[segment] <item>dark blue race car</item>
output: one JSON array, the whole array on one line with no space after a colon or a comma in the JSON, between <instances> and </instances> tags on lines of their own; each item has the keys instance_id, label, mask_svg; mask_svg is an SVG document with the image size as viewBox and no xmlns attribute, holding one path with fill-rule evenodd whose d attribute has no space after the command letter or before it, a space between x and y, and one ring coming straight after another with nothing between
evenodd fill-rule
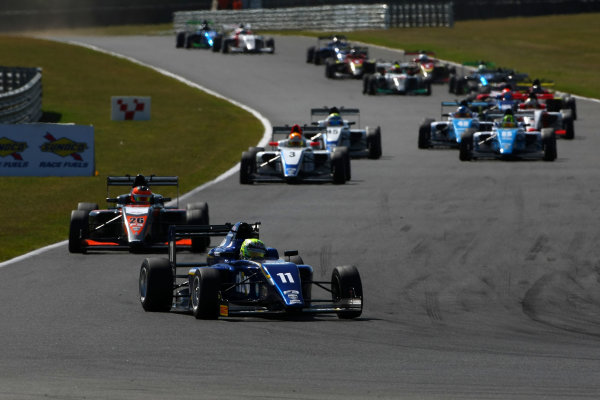
<instances>
[{"instance_id":1,"label":"dark blue race car","mask_svg":"<svg viewBox=\"0 0 600 400\"><path fill-rule=\"evenodd\" d=\"M328 58L338 59L338 54L342 52L348 52L352 46L348 42L345 36L341 35L332 35L330 36L321 36L317 38L317 45L308 48L306 62L318 65L324 64Z\"/></svg>"},{"instance_id":2,"label":"dark blue race car","mask_svg":"<svg viewBox=\"0 0 600 400\"><path fill-rule=\"evenodd\" d=\"M362 285L358 270L353 266L334 267L330 281L313 281L313 268L305 264L297 251L285 251L283 260L276 249L267 247L264 259L241 259L240 249L245 240L258 238L260 223L251 224L240 222L233 225L172 226L170 230L169 258L146 258L141 265L139 281L139 291L142 307L147 311L175 311L191 313L198 319L215 319L222 317L278 314L289 315L333 313L344 319L360 317L362 310ZM184 238L205 237L226 236L219 245L211 249L205 262L178 259L187 255L177 253L177 241ZM312 295L315 287L329 298L319 299ZM180 273L181 269L187 269L186 273Z\"/></svg>"}]
</instances>

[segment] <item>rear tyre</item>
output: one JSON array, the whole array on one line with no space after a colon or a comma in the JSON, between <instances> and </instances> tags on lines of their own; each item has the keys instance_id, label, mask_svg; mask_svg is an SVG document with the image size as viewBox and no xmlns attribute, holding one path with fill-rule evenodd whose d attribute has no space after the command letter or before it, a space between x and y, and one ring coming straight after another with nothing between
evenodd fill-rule
<instances>
[{"instance_id":1,"label":"rear tyre","mask_svg":"<svg viewBox=\"0 0 600 400\"><path fill-rule=\"evenodd\" d=\"M565 102L567 108L571 109L572 113L572 117L574 121L575 120L577 119L577 114L576 99L572 97L568 97Z\"/></svg>"},{"instance_id":2,"label":"rear tyre","mask_svg":"<svg viewBox=\"0 0 600 400\"><path fill-rule=\"evenodd\" d=\"M150 312L167 312L171 309L173 297L173 273L168 259L164 258L146 258L143 262L140 269L139 284L139 291L140 301L144 310Z\"/></svg>"},{"instance_id":3,"label":"rear tyre","mask_svg":"<svg viewBox=\"0 0 600 400\"><path fill-rule=\"evenodd\" d=\"M556 136L554 130L551 128L543 128L542 131L542 139L544 152L543 161L553 161L556 159L557 155Z\"/></svg>"},{"instance_id":4,"label":"rear tyre","mask_svg":"<svg viewBox=\"0 0 600 400\"><path fill-rule=\"evenodd\" d=\"M227 40L227 39L223 41L222 48L222 53L225 54L229 53L229 46L230 40Z\"/></svg>"},{"instance_id":5,"label":"rear tyre","mask_svg":"<svg viewBox=\"0 0 600 400\"><path fill-rule=\"evenodd\" d=\"M425 119L419 128L418 144L418 148L422 149L426 149L431 147L431 123L434 121L431 119Z\"/></svg>"},{"instance_id":6,"label":"rear tyre","mask_svg":"<svg viewBox=\"0 0 600 400\"><path fill-rule=\"evenodd\" d=\"M204 202L199 202L195 203L187 204L186 217L186 221L187 225L209 225L209 213L208 204ZM197 238L192 238L191 242L191 251L195 253L201 253L205 251L210 244L210 237L199 237Z\"/></svg>"},{"instance_id":7,"label":"rear tyre","mask_svg":"<svg viewBox=\"0 0 600 400\"><path fill-rule=\"evenodd\" d=\"M68 248L70 253L85 253L85 248L83 242L89 235L89 211L83 210L73 210L71 213Z\"/></svg>"},{"instance_id":8,"label":"rear tyre","mask_svg":"<svg viewBox=\"0 0 600 400\"><path fill-rule=\"evenodd\" d=\"M325 68L325 77L329 79L336 79L335 70L336 65L335 60L331 59L327 59L326 61Z\"/></svg>"},{"instance_id":9,"label":"rear tyre","mask_svg":"<svg viewBox=\"0 0 600 400\"><path fill-rule=\"evenodd\" d=\"M217 52L221 51L222 43L222 37L220 36L214 37L212 50L213 52Z\"/></svg>"},{"instance_id":10,"label":"rear tyre","mask_svg":"<svg viewBox=\"0 0 600 400\"><path fill-rule=\"evenodd\" d=\"M274 54L275 52L275 46L274 39L271 38L266 41L266 46L272 49L271 50L269 53L270 54Z\"/></svg>"},{"instance_id":11,"label":"rear tyre","mask_svg":"<svg viewBox=\"0 0 600 400\"><path fill-rule=\"evenodd\" d=\"M190 303L192 306L192 312L196 319L218 319L219 313L219 293L220 279L218 270L211 268L198 268L193 276L190 288Z\"/></svg>"},{"instance_id":12,"label":"rear tyre","mask_svg":"<svg viewBox=\"0 0 600 400\"><path fill-rule=\"evenodd\" d=\"M176 48L183 48L185 43L185 33L183 32L181 32L177 34L176 39Z\"/></svg>"},{"instance_id":13,"label":"rear tyre","mask_svg":"<svg viewBox=\"0 0 600 400\"><path fill-rule=\"evenodd\" d=\"M332 166L333 182L336 184L345 184L347 176L346 167L346 161L342 151L334 151L332 155Z\"/></svg>"},{"instance_id":14,"label":"rear tyre","mask_svg":"<svg viewBox=\"0 0 600 400\"><path fill-rule=\"evenodd\" d=\"M315 51L314 45L313 47L309 47L307 51L306 62L307 63L314 63Z\"/></svg>"},{"instance_id":15,"label":"rear tyre","mask_svg":"<svg viewBox=\"0 0 600 400\"><path fill-rule=\"evenodd\" d=\"M332 299L334 303L355 298L362 298L363 294L362 289L362 285L359 273L355 266L339 266L334 268L331 279ZM340 311L337 314L340 319L350 319L359 317L362 313L362 304L361 309L354 311Z\"/></svg>"},{"instance_id":16,"label":"rear tyre","mask_svg":"<svg viewBox=\"0 0 600 400\"><path fill-rule=\"evenodd\" d=\"M97 203L85 202L79 202L78 205L77 210L89 211L98 210L99 208Z\"/></svg>"},{"instance_id":17,"label":"rear tyre","mask_svg":"<svg viewBox=\"0 0 600 400\"><path fill-rule=\"evenodd\" d=\"M254 174L256 161L255 160L255 153L250 151L242 152L242 156L240 166L240 184L253 184L252 177L253 172Z\"/></svg>"},{"instance_id":18,"label":"rear tyre","mask_svg":"<svg viewBox=\"0 0 600 400\"><path fill-rule=\"evenodd\" d=\"M468 161L472 160L473 142L473 131L467 130L461 135L461 141L459 145L459 159L462 161Z\"/></svg>"},{"instance_id":19,"label":"rear tyre","mask_svg":"<svg viewBox=\"0 0 600 400\"><path fill-rule=\"evenodd\" d=\"M368 158L371 159L378 159L381 157L382 153L381 134L381 130L379 126L373 131L369 131L367 134L367 138Z\"/></svg>"},{"instance_id":20,"label":"rear tyre","mask_svg":"<svg viewBox=\"0 0 600 400\"><path fill-rule=\"evenodd\" d=\"M563 119L563 126L565 130L565 138L570 140L574 139L574 134L575 136L574 129L574 124L573 117L569 118ZM573 115L572 112L571 115Z\"/></svg>"}]
</instances>

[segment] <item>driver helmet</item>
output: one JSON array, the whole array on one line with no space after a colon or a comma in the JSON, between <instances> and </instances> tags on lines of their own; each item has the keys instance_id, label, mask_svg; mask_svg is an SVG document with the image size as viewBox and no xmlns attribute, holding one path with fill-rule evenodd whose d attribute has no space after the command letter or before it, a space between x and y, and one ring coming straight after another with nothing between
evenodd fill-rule
<instances>
[{"instance_id":1,"label":"driver helmet","mask_svg":"<svg viewBox=\"0 0 600 400\"><path fill-rule=\"evenodd\" d=\"M334 112L329 115L327 119L327 125L330 126L341 126L343 125L343 121L339 113Z\"/></svg>"},{"instance_id":2,"label":"driver helmet","mask_svg":"<svg viewBox=\"0 0 600 400\"><path fill-rule=\"evenodd\" d=\"M135 186L131 191L130 195L130 199L132 203L142 204L145 203L149 203L152 196L152 192L150 190L147 186Z\"/></svg>"},{"instance_id":3,"label":"driver helmet","mask_svg":"<svg viewBox=\"0 0 600 400\"><path fill-rule=\"evenodd\" d=\"M457 110L454 115L454 117L461 118L470 118L472 114L471 113L469 109L465 106L459 106Z\"/></svg>"},{"instance_id":4,"label":"driver helmet","mask_svg":"<svg viewBox=\"0 0 600 400\"><path fill-rule=\"evenodd\" d=\"M266 254L266 247L262 241L253 237L252 239L245 239L240 249L240 258L245 259L264 259Z\"/></svg>"},{"instance_id":5,"label":"driver helmet","mask_svg":"<svg viewBox=\"0 0 600 400\"><path fill-rule=\"evenodd\" d=\"M529 94L529 95L525 102L528 106L532 106L533 107L538 105L537 95L533 92Z\"/></svg>"},{"instance_id":6,"label":"driver helmet","mask_svg":"<svg viewBox=\"0 0 600 400\"><path fill-rule=\"evenodd\" d=\"M287 145L290 147L302 147L303 143L303 141L301 133L297 132L291 132L289 136Z\"/></svg>"},{"instance_id":7,"label":"driver helmet","mask_svg":"<svg viewBox=\"0 0 600 400\"><path fill-rule=\"evenodd\" d=\"M421 62L428 62L429 60L428 56L425 54L423 53L418 56L418 61Z\"/></svg>"},{"instance_id":8,"label":"driver helmet","mask_svg":"<svg viewBox=\"0 0 600 400\"><path fill-rule=\"evenodd\" d=\"M502 95L502 99L505 100L512 100L513 98L512 91L511 93L510 89L504 89Z\"/></svg>"},{"instance_id":9,"label":"driver helmet","mask_svg":"<svg viewBox=\"0 0 600 400\"><path fill-rule=\"evenodd\" d=\"M513 115L512 114L508 114L503 117L502 126L504 128L508 128L515 127L515 119Z\"/></svg>"}]
</instances>

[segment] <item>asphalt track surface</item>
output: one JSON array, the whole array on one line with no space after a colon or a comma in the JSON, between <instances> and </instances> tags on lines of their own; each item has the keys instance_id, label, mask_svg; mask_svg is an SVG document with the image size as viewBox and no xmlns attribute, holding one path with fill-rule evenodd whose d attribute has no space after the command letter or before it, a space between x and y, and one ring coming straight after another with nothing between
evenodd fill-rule
<instances>
[{"instance_id":1,"label":"asphalt track surface","mask_svg":"<svg viewBox=\"0 0 600 400\"><path fill-rule=\"evenodd\" d=\"M295 321L251 318L199 321L186 314L145 313L138 302L137 283L142 256L125 253L69 255L66 245L0 269L0 398L5 399L165 399L169 398L336 399L595 399L600 397L600 251L598 170L600 142L597 127L600 103L579 100L575 140L558 142L558 159L554 162L459 161L456 150L417 150L417 129L424 116L439 117L439 102L450 98L445 86L435 86L431 97L363 97L359 82L326 80L323 68L305 64L305 50L314 40L296 37L277 38L275 55L247 56L175 49L173 37L75 38L161 67L255 108L275 125L308 121L310 107L333 105L361 108L362 125L381 125L384 156L379 160L352 161L353 180L345 185L239 185L237 175L204 190L188 201L209 201L212 222L262 221L261 238L269 245L282 249L297 249L319 278L328 279L334 265L356 264L363 279L365 306L361 319L345 321L332 317ZM371 49L374 56L399 58L386 50ZM183 112L202 112L192 106ZM164 157L174 157L165 146ZM176 126L170 134L176 140Z\"/></svg>"}]
</instances>

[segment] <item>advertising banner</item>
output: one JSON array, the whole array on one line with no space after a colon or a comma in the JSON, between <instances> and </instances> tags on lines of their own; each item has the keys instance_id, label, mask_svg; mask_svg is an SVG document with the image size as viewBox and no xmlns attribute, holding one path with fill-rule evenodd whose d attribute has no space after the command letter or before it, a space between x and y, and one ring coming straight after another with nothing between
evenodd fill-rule
<instances>
[{"instance_id":1,"label":"advertising banner","mask_svg":"<svg viewBox=\"0 0 600 400\"><path fill-rule=\"evenodd\" d=\"M38 123L36 124L0 124L0 176L93 176L95 171L94 126L88 126L65 124L50 124Z\"/></svg>"},{"instance_id":2,"label":"advertising banner","mask_svg":"<svg viewBox=\"0 0 600 400\"><path fill-rule=\"evenodd\" d=\"M118 121L133 120L137 121L150 119L151 103L151 97L118 96L111 96L111 120Z\"/></svg>"}]
</instances>

